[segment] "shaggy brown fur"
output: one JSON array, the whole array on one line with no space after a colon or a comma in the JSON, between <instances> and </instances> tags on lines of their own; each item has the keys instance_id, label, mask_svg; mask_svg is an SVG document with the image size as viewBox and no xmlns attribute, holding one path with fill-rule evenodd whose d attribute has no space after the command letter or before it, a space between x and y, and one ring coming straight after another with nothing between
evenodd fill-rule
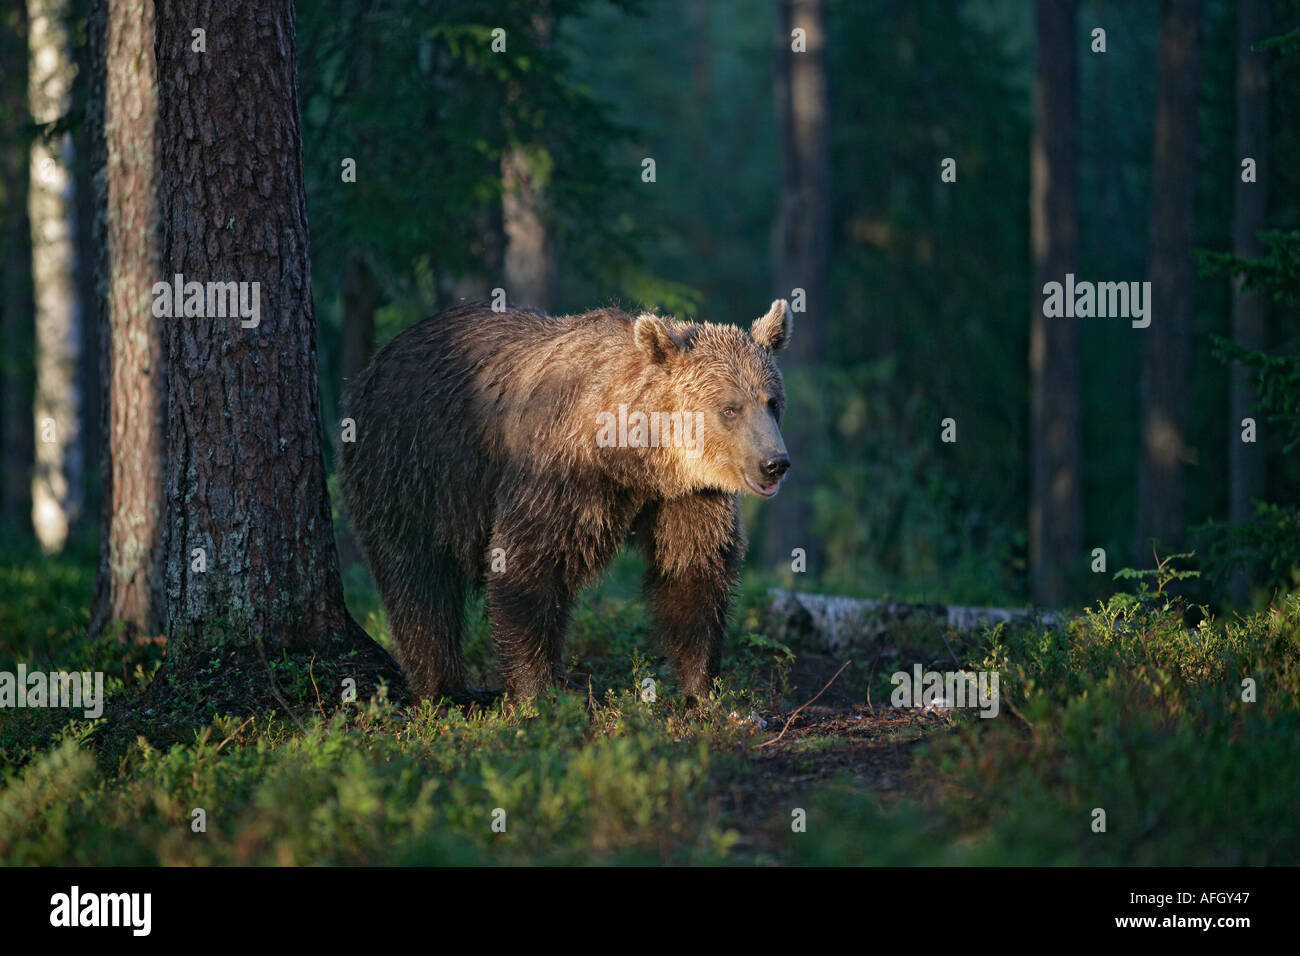
<instances>
[{"instance_id":1,"label":"shaggy brown fur","mask_svg":"<svg viewBox=\"0 0 1300 956\"><path fill-rule=\"evenodd\" d=\"M356 441L342 445L342 485L353 524L390 619L398 653L413 691L431 697L463 695L467 680L459 646L465 601L472 588L487 586L486 604L505 686L513 696L530 696L563 680L563 640L572 602L631 537L647 553L646 591L655 608L660 637L687 694L706 695L718 671L722 635L745 544L737 506L741 489L770 497L789 463L778 427L785 399L773 352L787 343L791 322L787 303L779 299L747 332L733 326L688 323L607 309L566 317L473 304L445 311L397 335L353 382L344 400L345 415L355 420ZM621 405L632 411L700 413L699 455L660 436L659 447L601 447L600 423L618 415Z\"/></svg>"}]
</instances>

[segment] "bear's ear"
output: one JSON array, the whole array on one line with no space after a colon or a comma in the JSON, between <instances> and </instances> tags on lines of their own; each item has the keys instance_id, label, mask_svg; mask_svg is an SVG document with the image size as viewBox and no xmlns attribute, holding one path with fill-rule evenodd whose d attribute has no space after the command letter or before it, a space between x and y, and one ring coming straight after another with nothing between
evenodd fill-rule
<instances>
[{"instance_id":1,"label":"bear's ear","mask_svg":"<svg viewBox=\"0 0 1300 956\"><path fill-rule=\"evenodd\" d=\"M751 328L751 335L757 345L772 352L782 349L789 341L792 325L791 313L787 301L783 299L773 301L768 312L753 322Z\"/></svg>"},{"instance_id":2,"label":"bear's ear","mask_svg":"<svg viewBox=\"0 0 1300 956\"><path fill-rule=\"evenodd\" d=\"M638 348L645 352L655 364L661 364L667 361L677 353L685 348L685 344L669 327L662 319L647 312L636 319L634 325L634 341Z\"/></svg>"}]
</instances>

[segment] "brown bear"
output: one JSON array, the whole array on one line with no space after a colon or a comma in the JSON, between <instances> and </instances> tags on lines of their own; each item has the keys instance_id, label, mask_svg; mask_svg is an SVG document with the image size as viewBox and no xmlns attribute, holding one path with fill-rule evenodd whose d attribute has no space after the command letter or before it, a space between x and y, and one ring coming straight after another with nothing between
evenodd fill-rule
<instances>
[{"instance_id":1,"label":"brown bear","mask_svg":"<svg viewBox=\"0 0 1300 956\"><path fill-rule=\"evenodd\" d=\"M398 655L414 691L426 697L470 698L459 643L467 595L486 585L486 607L506 691L525 698L563 682L563 640L573 601L630 539L645 549L646 586L664 648L688 697L707 696L718 673L725 621L746 546L738 510L741 490L772 497L790 464L779 427L785 402L782 378L772 355L791 337L791 316L786 300L777 300L749 329L605 309L561 317L514 308L498 311L483 303L460 306L431 317L396 336L352 382L344 399L345 416L355 421L355 440L342 444L342 489L357 536L387 612Z\"/></svg>"}]
</instances>

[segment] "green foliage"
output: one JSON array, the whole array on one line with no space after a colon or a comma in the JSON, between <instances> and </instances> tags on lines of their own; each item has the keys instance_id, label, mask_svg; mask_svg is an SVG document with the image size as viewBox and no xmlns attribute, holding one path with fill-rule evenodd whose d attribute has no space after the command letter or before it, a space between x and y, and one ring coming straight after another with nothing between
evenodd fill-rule
<instances>
[{"instance_id":1,"label":"green foliage","mask_svg":"<svg viewBox=\"0 0 1300 956\"><path fill-rule=\"evenodd\" d=\"M62 860L72 849L68 830L69 818L77 797L93 784L95 760L69 739L34 762L26 772L5 781L4 789L0 791L0 858L10 865L30 865Z\"/></svg>"},{"instance_id":2,"label":"green foliage","mask_svg":"<svg viewBox=\"0 0 1300 956\"><path fill-rule=\"evenodd\" d=\"M594 272L584 268L584 253L561 246L558 250L560 294L564 309L585 309L614 298L631 305L657 307L681 316L748 323L770 302L769 245L777 175L777 137L771 107L770 50L773 6L741 0L719 0L706 4L675 0L660 0L631 16L614 5L592 5L583 16L564 21L561 37L573 53L574 81L597 98L627 135L616 141L589 144L604 149L623 187L615 204L616 225L635 243L636 256ZM641 182L641 163L648 156L656 161L656 183Z\"/></svg>"},{"instance_id":3,"label":"green foliage","mask_svg":"<svg viewBox=\"0 0 1300 956\"><path fill-rule=\"evenodd\" d=\"M56 661L67 634L84 629L88 621L88 611L94 583L93 564L66 556L39 556L22 552L0 552L0 666L21 660L51 663Z\"/></svg>"},{"instance_id":4,"label":"green foliage","mask_svg":"<svg viewBox=\"0 0 1300 956\"><path fill-rule=\"evenodd\" d=\"M968 437L960 431L956 446L939 441L942 408L918 392L900 390L898 361L893 357L807 376L797 371L786 377L792 409L815 402L823 408L834 451L827 462L811 466L819 486L813 500L816 526L827 552L826 591L874 596L890 594L907 600L1005 604L1021 598L1019 583L1023 566L1023 537L1011 516L992 513L966 479L961 443Z\"/></svg>"},{"instance_id":5,"label":"green foliage","mask_svg":"<svg viewBox=\"0 0 1300 956\"><path fill-rule=\"evenodd\" d=\"M1252 370L1251 378L1260 408L1268 413L1270 422L1283 425L1286 433L1286 443L1282 451L1289 452L1300 445L1300 355L1270 355L1260 351L1246 349L1226 340L1220 340L1219 353L1225 361L1239 361Z\"/></svg>"},{"instance_id":6,"label":"green foliage","mask_svg":"<svg viewBox=\"0 0 1300 956\"><path fill-rule=\"evenodd\" d=\"M6 646L0 668L103 669L107 673L105 719L91 722L62 710L0 709L0 860L7 864L98 862L146 864L722 862L735 838L716 801L717 777L734 769L733 749L749 730L724 716L761 706L753 694L724 686L710 712L683 722L683 705L661 660L646 657L646 610L634 596L642 563L626 554L574 614L571 667L591 675L592 690L531 702L513 713L498 709L466 715L427 704L401 711L378 699L349 706L328 719L313 712L318 687L309 670L286 658L268 664L294 715L268 713L244 719L210 711L183 742L154 743L142 737L119 750L109 743L157 667L157 652L106 640L88 644L82 635L90 575L87 560L45 578L35 572L44 558L12 554L0 567L0 614L24 613L23 645ZM791 650L742 631L738 620L728 634L727 653L742 673L777 686ZM481 616L470 627L468 657L486 678L493 653ZM637 693L643 675L657 677L659 701L647 704ZM190 828L195 807L207 812L208 832L197 835ZM506 833L490 829L497 806L507 810ZM152 710L145 714L151 737L167 722ZM740 612L747 621L761 592L750 590ZM365 607L365 584L355 580L350 596Z\"/></svg>"},{"instance_id":7,"label":"green foliage","mask_svg":"<svg viewBox=\"0 0 1300 956\"><path fill-rule=\"evenodd\" d=\"M1293 821L1300 761L1300 524L1293 453L1300 444L1300 371L1292 325L1300 294L1295 171L1286 163L1270 164L1271 222L1259 261L1206 253L1207 275L1232 274L1286 308L1273 353L1251 352L1218 338L1219 357L1248 367L1267 421L1285 436L1270 467L1271 496L1244 525L1205 525L1199 568L1217 582L1244 564L1275 606L1232 621L1201 614L1192 630L1181 599L1197 574L1166 558L1153 570L1119 572L1137 591L1108 598L1056 629L994 630L972 642L952 642L932 625L892 632L889 651L933 662L957 658L1000 673L1001 717L893 721L865 756L845 729L756 752L751 715L789 712L812 693L791 690L814 655L763 632L766 574L747 572L725 647L726 677L713 707L687 717L664 661L652 652L637 555L626 554L575 610L568 664L576 687L518 710L463 713L364 701L327 718L313 711L315 671L287 657L267 664L295 712L236 717L200 699L201 721L178 741L155 732L167 715L143 713L152 740L121 739L120 723L159 666L160 650L84 639L94 548L59 558L0 554L0 667L105 671L109 719L52 711L0 711L0 864L769 862L850 863L1293 863L1300 859ZM771 114L772 7L739 0L638 4L556 0L542 19L533 0L304 0L297 8L305 162L327 413L337 378L342 263L361 253L383 286L379 341L454 298L458 280L494 278L501 268L501 158L519 149L546 192L545 218L557 243L560 312L615 300L689 316L746 322L770 299L770 248L782 144ZM825 366L788 375L792 423L824 422L825 460L798 464L828 556L825 589L927 600L1006 604L1023 598L1027 427L1028 207L1032 8L1010 0L946 5L828 0L834 221ZM1132 55L1081 58L1080 274L1138 280L1145 268L1157 8L1092 0L1080 18L1110 24ZM1129 547L1141 339L1117 323L1083 327L1086 539L1115 552ZM1221 251L1232 210L1219 170L1232 167L1232 5L1208 3L1198 240ZM1210 361L1208 343L1226 327L1228 282L1198 286L1189 399L1192 444L1206 464L1222 446L1226 368ZM1300 68L1284 59L1271 66L1273 156L1293 155ZM924 739L913 788L901 801L868 776L885 747ZM372 635L390 645L385 615L361 567L348 574L348 606ZM465 653L477 681L491 683L494 653L479 600L469 610ZM1190 469L1189 514L1221 512L1222 468ZM846 673L837 688L889 685L877 662ZM809 832L789 833L790 803L809 807ZM829 790L810 779L830 764L850 771ZM938 442L938 421L957 418L959 442ZM939 161L958 157L958 183L939 182ZM657 159L657 183L639 181L644 157ZM340 181L342 158L357 160L357 182ZM489 52L495 28L506 30L508 53ZM190 830L193 808L207 810L207 833ZM646 676L661 689L654 704L637 693ZM1260 47L1293 51L1295 30ZM1107 833L1090 828L1095 807L1107 810ZM491 831L494 808L507 810L507 832ZM1256 702L1241 699L1247 677L1259 688ZM751 526L766 512L747 500Z\"/></svg>"},{"instance_id":8,"label":"green foliage","mask_svg":"<svg viewBox=\"0 0 1300 956\"><path fill-rule=\"evenodd\" d=\"M285 721L217 722L186 744L159 751L140 738L116 776L96 779L92 757L69 743L11 776L0 794L0 857L8 863L231 864L499 863L620 861L717 862L730 840L707 808L708 745L674 743L627 699L609 708L599 732L592 733L581 698L565 696L537 706L533 720L434 714L428 707L404 716L374 709L328 721L312 717L301 732ZM206 812L207 833L190 830L195 808ZM491 829L497 807L506 811L504 834Z\"/></svg>"},{"instance_id":9,"label":"green foliage","mask_svg":"<svg viewBox=\"0 0 1300 956\"><path fill-rule=\"evenodd\" d=\"M1263 40L1258 46L1262 50L1275 50L1282 54L1295 52L1300 49L1300 27L1286 33Z\"/></svg>"},{"instance_id":10,"label":"green foliage","mask_svg":"<svg viewBox=\"0 0 1300 956\"><path fill-rule=\"evenodd\" d=\"M1175 567L1174 561L1190 561L1195 555L1194 551L1163 556L1155 555L1155 567L1147 569L1122 568L1113 575L1116 580L1133 580L1138 582L1138 592L1139 598L1159 599L1164 597L1166 590L1170 584L1199 577L1200 571ZM1155 591L1150 590L1149 582L1155 582Z\"/></svg>"},{"instance_id":11,"label":"green foliage","mask_svg":"<svg viewBox=\"0 0 1300 956\"><path fill-rule=\"evenodd\" d=\"M889 403L927 414L897 434L907 447L890 449L903 455L926 456L942 418L956 417L960 428L958 443L942 448L963 499L947 520L965 526L969 508L979 537L989 524L1023 524L1027 488L1024 478L1030 268L1027 255L1029 99L1029 21L1014 12L1000 23L988 5L905 4L855 1L829 3L834 183L835 238L831 277L833 305L827 317L828 361L846 371L889 358L897 367L890 381L867 378L856 384L865 402L874 405L881 390ZM879 472L898 463L842 438L833 445L832 460ZM951 549L935 526L915 543L932 553ZM940 182L940 161L945 157L958 158L957 183ZM1001 565L994 561L986 590L1001 590ZM910 582L928 582L929 558L922 558ZM981 104L1003 104L991 112Z\"/></svg>"},{"instance_id":12,"label":"green foliage","mask_svg":"<svg viewBox=\"0 0 1300 956\"><path fill-rule=\"evenodd\" d=\"M1115 595L1058 630L989 631L983 669L999 672L1002 714L996 720L961 719L954 733L937 737L913 770L921 781L920 801L888 806L844 780L812 805L808 834L784 838L796 860L807 863L1203 865L1290 864L1300 861L1300 839L1292 822L1300 793L1300 778L1283 770L1300 764L1300 598L1252 617L1230 622L1208 620L1189 632L1176 608L1151 593ZM1093 832L1094 809L1105 810L1106 832ZM1247 678L1257 687L1258 700L1243 700Z\"/></svg>"},{"instance_id":13,"label":"green foliage","mask_svg":"<svg viewBox=\"0 0 1300 956\"><path fill-rule=\"evenodd\" d=\"M1300 582L1300 508L1291 502L1256 501L1254 515L1247 521L1231 524L1211 520L1194 529L1206 553L1206 568L1219 582L1226 582L1235 571L1243 570L1267 593L1290 590ZM1258 408L1266 414L1268 423L1280 426L1284 455L1300 446L1300 353L1292 350L1274 354L1243 347L1227 339L1216 337L1216 356L1225 364L1237 362L1249 370L1249 382L1256 393ZM1300 310L1300 231L1268 231L1259 235L1266 251L1258 259L1245 259L1231 254L1202 254L1202 270L1208 274L1228 273L1239 279L1243 288L1268 295L1294 317Z\"/></svg>"},{"instance_id":14,"label":"green foliage","mask_svg":"<svg viewBox=\"0 0 1300 956\"><path fill-rule=\"evenodd\" d=\"M1231 254L1206 252L1201 254L1201 269L1204 274L1211 275L1227 272L1242 279L1244 289L1261 292L1292 309L1300 309L1300 230L1267 230L1258 235L1265 248L1264 255L1256 259L1246 259Z\"/></svg>"},{"instance_id":15,"label":"green foliage","mask_svg":"<svg viewBox=\"0 0 1300 956\"><path fill-rule=\"evenodd\" d=\"M1255 503L1255 512L1250 520L1237 523L1210 522L1198 528L1197 533L1206 550L1203 560L1208 573L1217 581L1226 582L1237 569L1245 569L1254 583L1270 596L1291 591L1300 585L1300 510L1293 505L1279 505L1261 501Z\"/></svg>"},{"instance_id":16,"label":"green foliage","mask_svg":"<svg viewBox=\"0 0 1300 956\"><path fill-rule=\"evenodd\" d=\"M448 4L434 0L359 0L343 4L304 3L298 6L305 167L316 279L328 296L338 291L343 256L358 251L368 254L391 292L417 293L421 269L431 270L437 283L500 269L501 158L512 145L527 146L544 171L549 168L547 215L558 240L587 252L595 263L625 247L609 227L604 204L618 194L617 181L606 165L606 150L589 148L592 141L611 143L622 135L591 97L572 83L567 49L548 40L551 29L589 6L588 0L566 0L548 5L548 18L537 17L535 5L524 0ZM356 159L356 183L341 181L343 158ZM505 30L506 51L492 53L493 30Z\"/></svg>"},{"instance_id":17,"label":"green foliage","mask_svg":"<svg viewBox=\"0 0 1300 956\"><path fill-rule=\"evenodd\" d=\"M102 671L104 694L109 700L145 688L161 663L161 653L157 645L123 645L112 627L91 642L84 638L94 577L94 550L79 542L61 556L47 556L20 550L0 550L0 671L15 672L20 663L30 671ZM51 744L68 738L84 741L94 734L97 723L80 719L83 713L49 709L21 709L0 707L0 768L25 762Z\"/></svg>"},{"instance_id":18,"label":"green foliage","mask_svg":"<svg viewBox=\"0 0 1300 956\"><path fill-rule=\"evenodd\" d=\"M1184 574L1170 558L1155 572L1136 575L1138 593L1116 595L1058 629L998 629L953 647L936 634L894 635L911 657L961 660L1000 674L1001 716L993 721L959 715L917 722L885 709L870 750L850 732L788 739L782 752L754 749L756 726L742 715L790 711L812 693L790 693L791 668L804 666L806 654L762 630L764 587L747 575L725 645L726 676L712 707L688 717L660 658L648 655L645 609L635 597L642 564L626 554L574 614L570 668L591 679L590 690L563 692L507 712L396 708L381 698L347 705L329 718L316 713L312 673L291 660L269 662L294 714L271 712L236 717L207 706L190 731L158 737L167 714L145 713L145 737L121 739L123 722L156 666L156 650L83 641L78 605L65 605L58 576L32 578L23 571L41 558L8 558L0 607L21 599L29 640L16 656L32 666L106 670L109 699L102 721L51 710L0 710L0 864L20 864L737 863L1295 863L1300 853L1290 822L1299 794L1294 776L1277 772L1300 761L1300 595L1255 617L1186 626L1166 587ZM914 786L902 801L857 776L920 739ZM789 833L791 805L809 809L808 832ZM830 766L855 770L826 787L810 782ZM1108 834L1090 831L1092 808L1107 810ZM639 689L644 676L656 678L658 701L642 701ZM1242 679L1255 680L1258 701L1242 701ZM195 808L206 811L206 833L192 830ZM492 831L495 809L506 811L506 832ZM490 660L485 646L469 652L480 668ZM480 622L470 640L487 640Z\"/></svg>"}]
</instances>

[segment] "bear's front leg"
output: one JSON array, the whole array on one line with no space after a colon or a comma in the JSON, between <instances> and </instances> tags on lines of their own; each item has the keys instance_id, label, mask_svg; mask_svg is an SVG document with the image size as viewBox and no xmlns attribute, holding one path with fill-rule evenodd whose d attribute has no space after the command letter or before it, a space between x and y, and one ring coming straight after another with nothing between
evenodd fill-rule
<instances>
[{"instance_id":1,"label":"bear's front leg","mask_svg":"<svg viewBox=\"0 0 1300 956\"><path fill-rule=\"evenodd\" d=\"M711 695L713 680L719 673L722 641L733 588L738 581L745 545L736 494L709 491L658 503L647 511L641 531L647 556L646 593L653 607L661 640L689 701Z\"/></svg>"}]
</instances>

